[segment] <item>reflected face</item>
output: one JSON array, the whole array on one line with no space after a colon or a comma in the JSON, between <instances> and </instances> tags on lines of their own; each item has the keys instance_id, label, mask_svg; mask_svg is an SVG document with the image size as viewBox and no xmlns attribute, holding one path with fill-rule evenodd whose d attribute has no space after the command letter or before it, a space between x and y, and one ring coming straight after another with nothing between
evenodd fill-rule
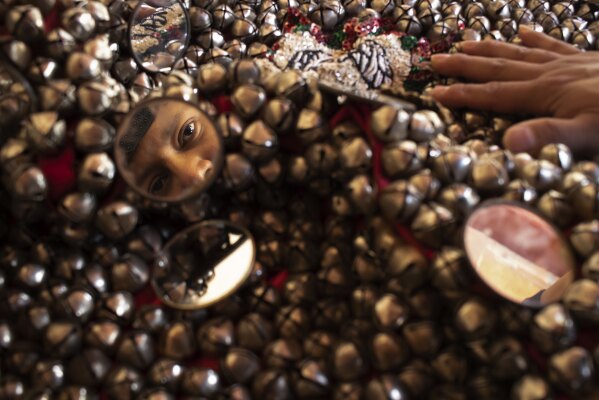
<instances>
[{"instance_id":1,"label":"reflected face","mask_svg":"<svg viewBox=\"0 0 599 400\"><path fill-rule=\"evenodd\" d=\"M223 155L222 141L212 121L200 110L180 100L160 99L142 103L130 112L121 126L117 139L116 158L124 178L141 193L163 201L177 201L196 195L204 190L214 181L221 167Z\"/></svg>"}]
</instances>

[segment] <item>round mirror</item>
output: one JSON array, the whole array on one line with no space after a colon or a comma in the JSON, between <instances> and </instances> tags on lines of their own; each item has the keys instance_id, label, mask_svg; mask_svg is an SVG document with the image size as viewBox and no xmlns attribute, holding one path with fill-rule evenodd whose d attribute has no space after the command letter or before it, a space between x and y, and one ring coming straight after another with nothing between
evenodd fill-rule
<instances>
[{"instance_id":1,"label":"round mirror","mask_svg":"<svg viewBox=\"0 0 599 400\"><path fill-rule=\"evenodd\" d=\"M467 256L477 274L489 287L502 296L514 302L534 307L538 307L559 300L567 287L574 279L575 261L567 243L553 226L543 218L527 208L512 203L498 202L484 203L472 213L466 221L464 233L464 245Z\"/></svg>"},{"instance_id":2,"label":"round mirror","mask_svg":"<svg viewBox=\"0 0 599 400\"><path fill-rule=\"evenodd\" d=\"M152 200L170 202L187 200L200 194L214 182L223 165L223 140L215 125L207 115L196 107L181 100L160 98L142 102L132 109L121 122L116 136L114 153L117 166L125 181L140 194Z\"/></svg>"},{"instance_id":3,"label":"round mirror","mask_svg":"<svg viewBox=\"0 0 599 400\"><path fill-rule=\"evenodd\" d=\"M129 24L129 40L132 53L137 63L148 72L159 72L168 73L176 62L185 52L189 39L190 24L188 15L180 0L147 0L139 2L134 11Z\"/></svg>"},{"instance_id":4,"label":"round mirror","mask_svg":"<svg viewBox=\"0 0 599 400\"><path fill-rule=\"evenodd\" d=\"M165 246L162 254L155 262L152 283L157 294L165 304L175 308L189 310L203 308L222 300L237 290L249 276L254 265L256 250L255 243L249 231L224 220L208 220L196 224L176 234Z\"/></svg>"}]
</instances>

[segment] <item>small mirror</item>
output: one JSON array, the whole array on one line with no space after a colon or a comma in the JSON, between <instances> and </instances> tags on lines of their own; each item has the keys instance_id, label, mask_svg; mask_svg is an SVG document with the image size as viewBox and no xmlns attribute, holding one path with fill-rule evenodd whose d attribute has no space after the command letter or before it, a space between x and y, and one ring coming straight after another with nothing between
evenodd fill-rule
<instances>
[{"instance_id":1,"label":"small mirror","mask_svg":"<svg viewBox=\"0 0 599 400\"><path fill-rule=\"evenodd\" d=\"M159 72L168 73L176 62L185 52L189 39L190 24L188 15L180 0L147 0L139 2L133 13L129 27L129 38L132 54L139 65L148 72Z\"/></svg>"},{"instance_id":2,"label":"small mirror","mask_svg":"<svg viewBox=\"0 0 599 400\"><path fill-rule=\"evenodd\" d=\"M206 307L223 299L235 292L245 281L251 273L255 259L256 249L254 240L248 230L223 220L207 220L194 225L176 234L165 246L162 255L154 262L153 285L157 294L165 304L178 309L191 310Z\"/></svg>"},{"instance_id":3,"label":"small mirror","mask_svg":"<svg viewBox=\"0 0 599 400\"><path fill-rule=\"evenodd\" d=\"M514 203L491 202L484 203L471 214L466 222L464 234L464 243L467 256L477 274L489 287L502 296L514 302L533 307L537 307L559 300L567 287L574 279L575 261L567 243L553 226L543 218L532 211Z\"/></svg>"},{"instance_id":4,"label":"small mirror","mask_svg":"<svg viewBox=\"0 0 599 400\"><path fill-rule=\"evenodd\" d=\"M160 98L142 102L130 111L121 122L116 136L114 153L117 166L125 181L140 194L152 200L164 202L177 202L190 199L197 196L211 185L222 168L223 160L223 140L215 125L207 115L196 107L181 100Z\"/></svg>"}]
</instances>

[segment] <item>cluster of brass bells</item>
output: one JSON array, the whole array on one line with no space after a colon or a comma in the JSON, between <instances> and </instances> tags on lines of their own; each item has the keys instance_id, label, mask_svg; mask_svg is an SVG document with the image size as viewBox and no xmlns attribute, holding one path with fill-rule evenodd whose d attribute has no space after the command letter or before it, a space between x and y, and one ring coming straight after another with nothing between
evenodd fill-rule
<instances>
[{"instance_id":1,"label":"cluster of brass bells","mask_svg":"<svg viewBox=\"0 0 599 400\"><path fill-rule=\"evenodd\" d=\"M547 145L537 158L505 151L498 145L510 119L470 111L454 112L433 104L425 93L415 98L416 112L386 106L373 110L369 128L382 146L380 154L364 134L364 127L351 118L331 127L328 122L341 105L335 96L317 89L292 70L270 77L250 57L264 56L280 36L290 7L296 8L311 21L330 31L348 18L390 18L397 30L435 41L456 32L465 40L495 39L517 42L517 25L525 24L586 49L596 49L599 11L596 1L498 0L462 3L446 1L326 0L319 2L288 0L182 1L189 18L189 45L168 74L153 73L139 67L129 47L128 26L135 4L124 0L106 1L43 0L30 3L5 2L0 9L7 32L0 40L3 63L0 69L0 242L0 398L13 399L385 399L550 399L563 394L575 398L597 395L599 344L580 346L580 331L599 324L599 164L590 160L576 160L564 145ZM500 198L526 204L569 233L568 239L580 262L580 278L570 285L561 301L536 310L474 293L475 278L458 238L464 219L483 199ZM150 201L131 190L121 188L112 152L115 132L124 114L143 99L166 96L186 100L210 115L223 136L226 152L222 174L209 190L192 201L168 205ZM239 291L201 310L178 310L157 301L151 286L163 247L183 226L217 217L248 229L255 238L257 254L250 276ZM418 244L437 251L430 259L395 231L397 222L410 229ZM61 189L51 163L64 165L72 185ZM57 25L45 31L44 18L57 12ZM380 187L373 173L380 170L388 185ZM225 96L230 101L224 113L215 105ZM532 354L546 362L540 369Z\"/></svg>"}]
</instances>

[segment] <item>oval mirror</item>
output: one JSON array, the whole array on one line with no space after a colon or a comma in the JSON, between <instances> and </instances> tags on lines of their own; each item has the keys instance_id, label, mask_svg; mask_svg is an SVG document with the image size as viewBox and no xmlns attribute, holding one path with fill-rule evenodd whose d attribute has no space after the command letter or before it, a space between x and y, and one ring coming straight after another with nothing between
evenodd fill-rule
<instances>
[{"instance_id":1,"label":"oval mirror","mask_svg":"<svg viewBox=\"0 0 599 400\"><path fill-rule=\"evenodd\" d=\"M559 300L567 287L574 280L575 261L569 246L556 228L532 210L513 203L499 202L486 202L471 213L466 222L464 232L464 246L469 261L480 278L493 290L502 296L514 302L533 307L538 307Z\"/></svg>"},{"instance_id":2,"label":"oval mirror","mask_svg":"<svg viewBox=\"0 0 599 400\"><path fill-rule=\"evenodd\" d=\"M181 100L161 98L141 102L128 113L122 121L117 132L114 151L115 160L120 173L129 186L143 196L155 201L166 202L178 202L196 197L212 184L220 172L223 162L223 140L214 123L207 115L196 107Z\"/></svg>"},{"instance_id":3,"label":"oval mirror","mask_svg":"<svg viewBox=\"0 0 599 400\"><path fill-rule=\"evenodd\" d=\"M129 24L129 39L131 51L136 62L144 69L149 72L159 72L168 73L172 68L178 59L182 57L188 45L190 28L189 17L181 1L177 0L145 0L138 3L134 11Z\"/></svg>"},{"instance_id":4,"label":"oval mirror","mask_svg":"<svg viewBox=\"0 0 599 400\"><path fill-rule=\"evenodd\" d=\"M248 230L223 220L207 220L196 224L178 233L166 244L160 257L155 261L152 282L156 293L164 303L174 308L188 310L203 308L222 300L236 291L250 275L255 261L256 247L253 238Z\"/></svg>"}]
</instances>

